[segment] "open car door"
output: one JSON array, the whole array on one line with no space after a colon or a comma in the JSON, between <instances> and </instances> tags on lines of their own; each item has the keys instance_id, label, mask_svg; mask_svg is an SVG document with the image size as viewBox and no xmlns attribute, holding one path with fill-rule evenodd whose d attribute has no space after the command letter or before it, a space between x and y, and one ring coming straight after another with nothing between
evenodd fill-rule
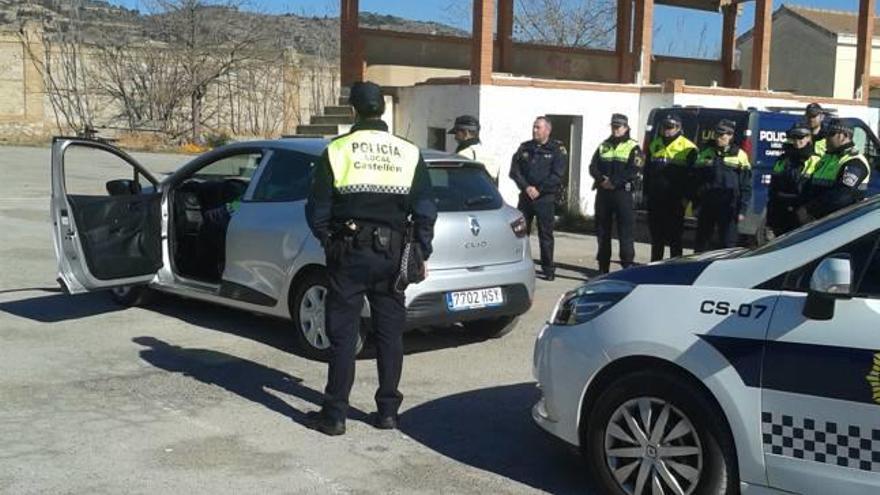
<instances>
[{"instance_id":1,"label":"open car door","mask_svg":"<svg viewBox=\"0 0 880 495\"><path fill-rule=\"evenodd\" d=\"M70 294L121 286L143 284L151 280L162 265L161 232L161 193L156 192L157 180L125 152L103 142L74 138L55 137L53 141L51 161L51 202L50 207L59 280Z\"/></svg>"}]
</instances>

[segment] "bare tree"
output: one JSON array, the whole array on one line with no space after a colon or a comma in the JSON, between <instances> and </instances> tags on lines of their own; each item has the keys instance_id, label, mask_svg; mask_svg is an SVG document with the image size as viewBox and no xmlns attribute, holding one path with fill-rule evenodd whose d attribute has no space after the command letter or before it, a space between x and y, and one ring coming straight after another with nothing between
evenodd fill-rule
<instances>
[{"instance_id":1,"label":"bare tree","mask_svg":"<svg viewBox=\"0 0 880 495\"><path fill-rule=\"evenodd\" d=\"M607 49L613 46L615 35L617 1L613 0L521 0L515 2L514 17L514 36L519 39L530 42L544 43L559 46L584 47Z\"/></svg>"},{"instance_id":2,"label":"bare tree","mask_svg":"<svg viewBox=\"0 0 880 495\"><path fill-rule=\"evenodd\" d=\"M264 36L256 15L223 16L224 22L219 21L219 14L231 11L238 11L242 1L209 2L204 0L154 0L151 15L147 18L149 32L165 43L173 51L184 74L184 86L189 98L191 138L194 142L202 142L203 103L210 86L247 62L255 59Z\"/></svg>"},{"instance_id":3,"label":"bare tree","mask_svg":"<svg viewBox=\"0 0 880 495\"><path fill-rule=\"evenodd\" d=\"M44 12L38 11L37 16L26 10L27 6L19 12L19 26L18 37L26 53L43 80L59 131L71 130L78 134L88 134L93 132L94 126L95 109L97 105L92 70L87 61L87 49L83 39L82 26L79 16L81 1L75 0L69 7L71 13L69 18L61 21Z\"/></svg>"}]
</instances>

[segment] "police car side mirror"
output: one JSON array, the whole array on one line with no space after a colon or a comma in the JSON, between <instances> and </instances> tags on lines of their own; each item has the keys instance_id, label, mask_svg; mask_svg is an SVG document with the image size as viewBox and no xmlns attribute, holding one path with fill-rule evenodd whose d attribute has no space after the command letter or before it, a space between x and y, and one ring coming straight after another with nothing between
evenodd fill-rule
<instances>
[{"instance_id":1,"label":"police car side mirror","mask_svg":"<svg viewBox=\"0 0 880 495\"><path fill-rule=\"evenodd\" d=\"M837 299L845 299L851 297L852 269L849 256L841 254L831 256L822 260L813 273L810 282L810 287L803 311L803 315L808 319L819 320L831 320L834 315L835 303Z\"/></svg>"}]
</instances>

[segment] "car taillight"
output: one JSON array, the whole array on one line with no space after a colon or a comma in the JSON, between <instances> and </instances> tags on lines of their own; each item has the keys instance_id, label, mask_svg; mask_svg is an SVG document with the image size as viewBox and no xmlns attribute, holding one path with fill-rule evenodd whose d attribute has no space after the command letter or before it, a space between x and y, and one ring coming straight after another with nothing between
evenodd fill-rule
<instances>
[{"instance_id":1,"label":"car taillight","mask_svg":"<svg viewBox=\"0 0 880 495\"><path fill-rule=\"evenodd\" d=\"M520 215L515 221L510 224L513 231L517 238L521 238L526 236L528 231L526 222L524 217Z\"/></svg>"},{"instance_id":2,"label":"car taillight","mask_svg":"<svg viewBox=\"0 0 880 495\"><path fill-rule=\"evenodd\" d=\"M753 147L751 137L746 137L743 141L741 148L749 157L750 161L752 159L752 155Z\"/></svg>"}]
</instances>

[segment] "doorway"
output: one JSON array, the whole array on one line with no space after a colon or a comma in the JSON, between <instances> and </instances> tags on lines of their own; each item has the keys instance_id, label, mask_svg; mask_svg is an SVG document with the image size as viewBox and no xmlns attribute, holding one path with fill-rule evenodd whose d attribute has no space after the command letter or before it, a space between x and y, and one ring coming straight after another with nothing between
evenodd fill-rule
<instances>
[{"instance_id":1,"label":"doorway","mask_svg":"<svg viewBox=\"0 0 880 495\"><path fill-rule=\"evenodd\" d=\"M557 202L557 215L573 211L582 215L580 196L581 170L581 155L583 120L583 116L567 115L547 115L552 125L551 138L560 141L567 151L567 157L568 161L562 183L562 187Z\"/></svg>"}]
</instances>

